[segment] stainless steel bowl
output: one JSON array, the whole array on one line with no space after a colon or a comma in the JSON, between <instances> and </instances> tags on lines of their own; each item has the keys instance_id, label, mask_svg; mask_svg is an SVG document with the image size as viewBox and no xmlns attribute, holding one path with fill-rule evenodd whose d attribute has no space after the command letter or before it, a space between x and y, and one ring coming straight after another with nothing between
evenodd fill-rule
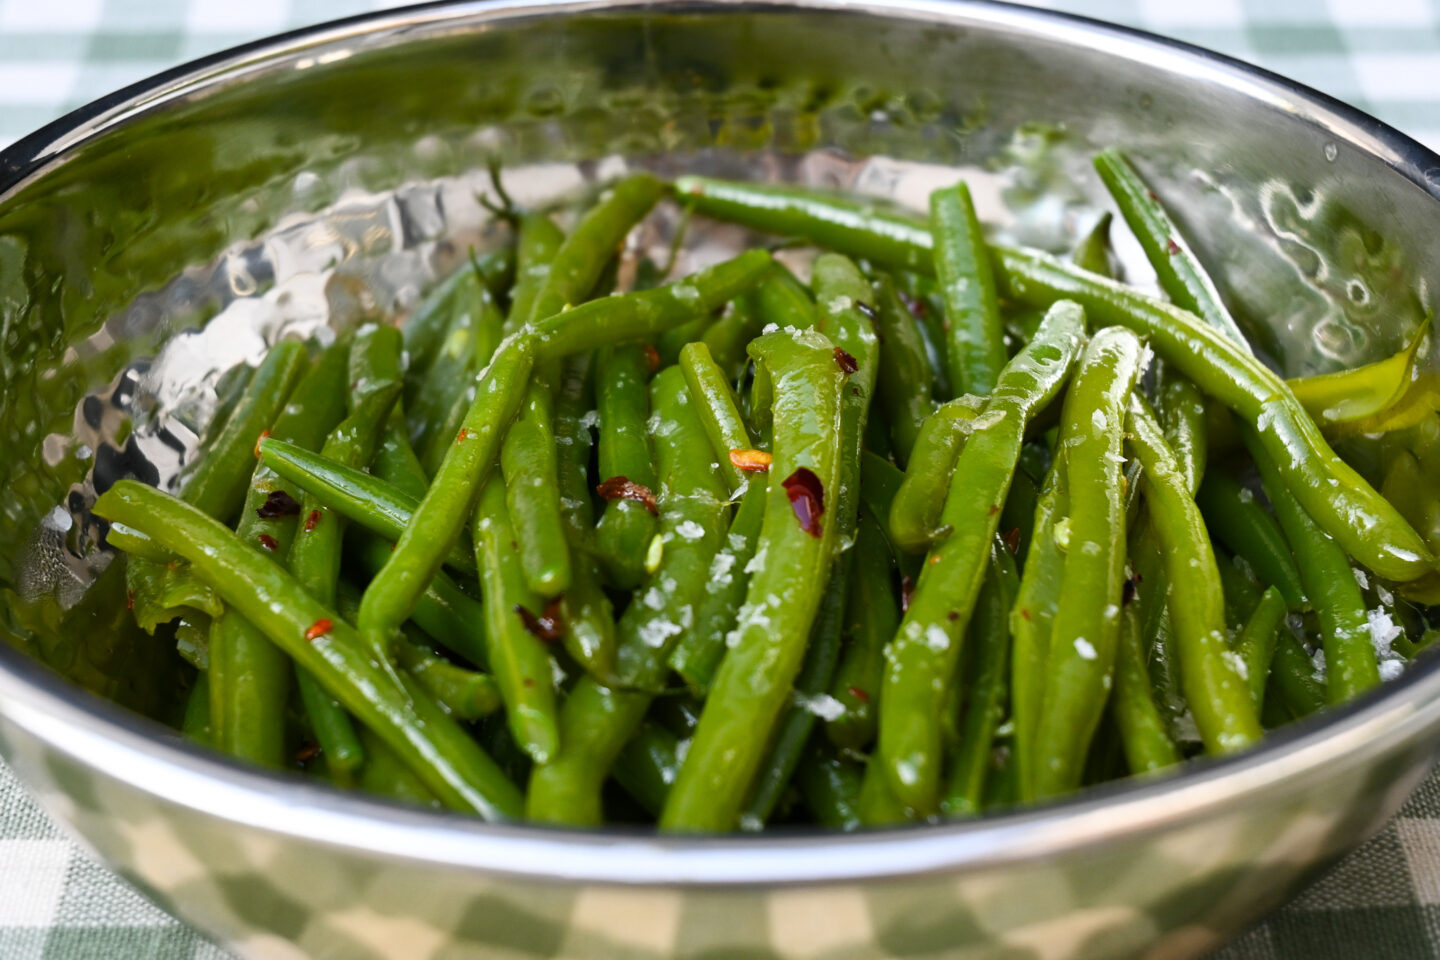
<instances>
[{"instance_id":1,"label":"stainless steel bowl","mask_svg":"<svg viewBox=\"0 0 1440 960\"><path fill-rule=\"evenodd\" d=\"M830 184L919 204L930 186L966 169L987 219L1025 242L1063 247L1103 204L1085 160L1101 144L1129 149L1193 235L1259 343L1284 349L1289 374L1331 369L1394 350L1431 307L1440 158L1368 117L1282 79L1193 48L1091 22L989 3L815 0L733 2L499 2L427 6L296 33L186 66L96 103L0 153L0 407L4 627L13 644L0 646L0 750L50 811L158 902L249 957L713 956L847 958L919 955L1032 958L1191 956L1225 940L1380 826L1421 779L1440 731L1440 671L1425 663L1375 695L1234 760L1202 764L1174 779L1115 786L1052 807L969 822L841 836L798 833L703 840L499 825L397 807L241 767L187 745L156 721L178 669L173 655L124 627L123 604L77 600L109 559L86 509L96 488L129 471L168 484L214 407L219 375L283 332L315 330L376 308L401 309L470 245L495 241L474 195L486 191L485 161L503 159L512 189L534 200L575 190L633 164ZM688 237L695 262L746 240L738 231L710 227ZM636 242L660 244L673 224L658 216Z\"/></svg>"}]
</instances>

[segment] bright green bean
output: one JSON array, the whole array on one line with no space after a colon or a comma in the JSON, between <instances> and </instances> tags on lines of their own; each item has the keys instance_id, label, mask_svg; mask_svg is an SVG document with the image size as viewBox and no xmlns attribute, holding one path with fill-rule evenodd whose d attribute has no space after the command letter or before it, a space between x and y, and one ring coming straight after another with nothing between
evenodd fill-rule
<instances>
[{"instance_id":1,"label":"bright green bean","mask_svg":"<svg viewBox=\"0 0 1440 960\"><path fill-rule=\"evenodd\" d=\"M967 185L963 181L948 189L937 190L930 195L930 223L933 239L934 268L945 309L950 384L955 392L987 395L992 391L1006 360L993 268Z\"/></svg>"},{"instance_id":2,"label":"bright green bean","mask_svg":"<svg viewBox=\"0 0 1440 960\"><path fill-rule=\"evenodd\" d=\"M598 467L602 483L627 483L641 486L653 496L657 484L646 423L650 415L649 379L651 371L646 349L639 345L626 345L597 351L596 411L598 416ZM633 589L646 580L645 555L659 523L650 503L624 496L608 501L594 530L594 549L607 579L619 589Z\"/></svg>"}]
</instances>

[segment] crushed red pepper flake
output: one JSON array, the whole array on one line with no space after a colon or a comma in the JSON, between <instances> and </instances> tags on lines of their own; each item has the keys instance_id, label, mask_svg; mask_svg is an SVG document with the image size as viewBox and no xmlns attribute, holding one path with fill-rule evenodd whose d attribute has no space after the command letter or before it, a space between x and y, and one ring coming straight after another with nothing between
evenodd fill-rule
<instances>
[{"instance_id":1,"label":"crushed red pepper flake","mask_svg":"<svg viewBox=\"0 0 1440 960\"><path fill-rule=\"evenodd\" d=\"M328 618L320 618L313 623L306 631L304 635L307 641L313 642L330 633L333 628L333 621Z\"/></svg>"},{"instance_id":2,"label":"crushed red pepper flake","mask_svg":"<svg viewBox=\"0 0 1440 960\"><path fill-rule=\"evenodd\" d=\"M909 312L917 319L923 318L928 313L928 304L922 299L913 297L905 293L901 292L899 296L902 302Z\"/></svg>"},{"instance_id":3,"label":"crushed red pepper flake","mask_svg":"<svg viewBox=\"0 0 1440 960\"><path fill-rule=\"evenodd\" d=\"M998 513L1000 509L999 505L993 504L988 508L987 515L989 516L993 516Z\"/></svg>"},{"instance_id":4,"label":"crushed red pepper flake","mask_svg":"<svg viewBox=\"0 0 1440 960\"><path fill-rule=\"evenodd\" d=\"M561 610L561 601L557 598L549 603L539 617L522 605L516 603L514 610L519 616L525 628L530 634L547 643L555 642L564 635L564 626Z\"/></svg>"},{"instance_id":5,"label":"crushed red pepper flake","mask_svg":"<svg viewBox=\"0 0 1440 960\"><path fill-rule=\"evenodd\" d=\"M951 610L947 614L947 618L950 622L954 622L958 620L960 616L958 611Z\"/></svg>"},{"instance_id":6,"label":"crushed red pepper flake","mask_svg":"<svg viewBox=\"0 0 1440 960\"><path fill-rule=\"evenodd\" d=\"M1031 614L1028 608L1020 608L1020 616L1027 621L1031 621Z\"/></svg>"},{"instance_id":7,"label":"crushed red pepper flake","mask_svg":"<svg viewBox=\"0 0 1440 960\"><path fill-rule=\"evenodd\" d=\"M127 595L126 606L127 610L133 610L135 602L135 590L127 590Z\"/></svg>"},{"instance_id":8,"label":"crushed red pepper flake","mask_svg":"<svg viewBox=\"0 0 1440 960\"><path fill-rule=\"evenodd\" d=\"M301 507L298 501L284 489L278 489L270 492L263 503L255 509L257 516L262 519L272 519L297 515L300 511Z\"/></svg>"},{"instance_id":9,"label":"crushed red pepper flake","mask_svg":"<svg viewBox=\"0 0 1440 960\"><path fill-rule=\"evenodd\" d=\"M322 516L319 510L317 509L311 511L305 520L303 528L306 533L311 532L321 520Z\"/></svg>"},{"instance_id":10,"label":"crushed red pepper flake","mask_svg":"<svg viewBox=\"0 0 1440 960\"><path fill-rule=\"evenodd\" d=\"M743 448L739 449L733 449L728 453L731 464L740 470L748 472L768 472L773 460L771 453L756 449Z\"/></svg>"},{"instance_id":11,"label":"crushed red pepper flake","mask_svg":"<svg viewBox=\"0 0 1440 960\"><path fill-rule=\"evenodd\" d=\"M822 533L821 517L824 513L824 494L823 481L810 469L802 466L798 468L788 477L782 483L794 513L802 529L814 537L820 537Z\"/></svg>"},{"instance_id":12,"label":"crushed red pepper flake","mask_svg":"<svg viewBox=\"0 0 1440 960\"><path fill-rule=\"evenodd\" d=\"M295 756L296 762L300 763L304 763L312 759L320 754L321 748L318 743L310 743L298 750Z\"/></svg>"},{"instance_id":13,"label":"crushed red pepper flake","mask_svg":"<svg viewBox=\"0 0 1440 960\"><path fill-rule=\"evenodd\" d=\"M254 448L254 454L257 459L261 456L261 450L260 445L263 440L271 436L271 431L268 429L263 429L257 438Z\"/></svg>"},{"instance_id":14,"label":"crushed red pepper flake","mask_svg":"<svg viewBox=\"0 0 1440 960\"><path fill-rule=\"evenodd\" d=\"M652 515L658 515L658 509L654 493L646 486L629 480L626 476L620 475L605 480L596 486L596 492L607 501L622 499L634 500L643 504Z\"/></svg>"},{"instance_id":15,"label":"crushed red pepper flake","mask_svg":"<svg viewBox=\"0 0 1440 960\"><path fill-rule=\"evenodd\" d=\"M469 434L468 428L463 427L458 431L456 442L459 443L463 442L468 438Z\"/></svg>"},{"instance_id":16,"label":"crushed red pepper flake","mask_svg":"<svg viewBox=\"0 0 1440 960\"><path fill-rule=\"evenodd\" d=\"M647 343L644 346L645 358L648 371L652 374L658 370L661 364L661 358L657 349L653 344Z\"/></svg>"},{"instance_id":17,"label":"crushed red pepper flake","mask_svg":"<svg viewBox=\"0 0 1440 960\"><path fill-rule=\"evenodd\" d=\"M258 540L263 547L270 551L276 551L279 545L277 540L269 534L265 533L258 534Z\"/></svg>"},{"instance_id":18,"label":"crushed red pepper flake","mask_svg":"<svg viewBox=\"0 0 1440 960\"><path fill-rule=\"evenodd\" d=\"M1013 528L1004 535L1004 542L1009 552L1013 555L1017 555L1021 531L1019 527Z\"/></svg>"},{"instance_id":19,"label":"crushed red pepper flake","mask_svg":"<svg viewBox=\"0 0 1440 960\"><path fill-rule=\"evenodd\" d=\"M1170 237L1167 237L1167 250L1170 255L1174 255L1180 253L1181 249L1174 239Z\"/></svg>"},{"instance_id":20,"label":"crushed red pepper flake","mask_svg":"<svg viewBox=\"0 0 1440 960\"><path fill-rule=\"evenodd\" d=\"M843 372L848 375L855 373L859 368L859 364L855 357L840 347L834 347L834 355L837 363Z\"/></svg>"},{"instance_id":21,"label":"crushed red pepper flake","mask_svg":"<svg viewBox=\"0 0 1440 960\"><path fill-rule=\"evenodd\" d=\"M848 689L849 694L855 699L861 702L869 702L870 696L864 689L851 685Z\"/></svg>"},{"instance_id":22,"label":"crushed red pepper flake","mask_svg":"<svg viewBox=\"0 0 1440 960\"><path fill-rule=\"evenodd\" d=\"M908 576L903 576L901 583L901 610L902 614L908 611L915 587L913 579Z\"/></svg>"}]
</instances>

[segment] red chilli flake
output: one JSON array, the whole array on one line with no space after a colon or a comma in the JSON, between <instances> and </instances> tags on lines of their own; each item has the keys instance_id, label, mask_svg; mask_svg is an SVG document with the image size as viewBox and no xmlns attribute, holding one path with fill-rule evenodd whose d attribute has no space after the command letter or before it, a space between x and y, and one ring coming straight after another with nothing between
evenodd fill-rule
<instances>
[{"instance_id":1,"label":"red chilli flake","mask_svg":"<svg viewBox=\"0 0 1440 960\"><path fill-rule=\"evenodd\" d=\"M908 310L915 318L919 319L924 317L928 311L928 305L924 300L912 297L904 293L900 293L899 296L902 302Z\"/></svg>"},{"instance_id":2,"label":"red chilli flake","mask_svg":"<svg viewBox=\"0 0 1440 960\"><path fill-rule=\"evenodd\" d=\"M819 477L807 467L799 467L788 477L782 483L793 510L803 530L814 537L820 537L822 532L821 518L824 512L824 493L823 484Z\"/></svg>"},{"instance_id":3,"label":"red chilli flake","mask_svg":"<svg viewBox=\"0 0 1440 960\"><path fill-rule=\"evenodd\" d=\"M327 618L322 618L315 621L306 631L304 636L307 641L313 642L330 633L333 627L333 623L331 619Z\"/></svg>"},{"instance_id":4,"label":"red chilli flake","mask_svg":"<svg viewBox=\"0 0 1440 960\"><path fill-rule=\"evenodd\" d=\"M300 763L304 763L312 759L320 754L321 748L318 743L310 743L301 748L295 755L296 762Z\"/></svg>"},{"instance_id":5,"label":"red chilli flake","mask_svg":"<svg viewBox=\"0 0 1440 960\"><path fill-rule=\"evenodd\" d=\"M135 590L128 590L127 595L126 606L127 610L133 610L135 601Z\"/></svg>"},{"instance_id":6,"label":"red chilli flake","mask_svg":"<svg viewBox=\"0 0 1440 960\"><path fill-rule=\"evenodd\" d=\"M646 343L644 346L645 356L648 371L652 374L658 370L661 364L661 358L657 349L653 344Z\"/></svg>"},{"instance_id":7,"label":"red chilli flake","mask_svg":"<svg viewBox=\"0 0 1440 960\"><path fill-rule=\"evenodd\" d=\"M273 552L277 550L279 545L277 540L269 534L263 533L258 535L258 540L265 549Z\"/></svg>"},{"instance_id":8,"label":"red chilli flake","mask_svg":"<svg viewBox=\"0 0 1440 960\"><path fill-rule=\"evenodd\" d=\"M773 459L771 454L761 450L745 448L741 449L732 449L729 453L729 460L737 469L747 472L768 472Z\"/></svg>"},{"instance_id":9,"label":"red chilli flake","mask_svg":"<svg viewBox=\"0 0 1440 960\"><path fill-rule=\"evenodd\" d=\"M857 371L859 367L858 362L855 357L839 347L834 347L835 360L844 373L848 375L853 374Z\"/></svg>"},{"instance_id":10,"label":"red chilli flake","mask_svg":"<svg viewBox=\"0 0 1440 960\"><path fill-rule=\"evenodd\" d=\"M523 606L518 604L514 608L528 633L549 644L558 640L564 635L564 626L560 611L560 601L556 599L551 601L540 616L536 616Z\"/></svg>"},{"instance_id":11,"label":"red chilli flake","mask_svg":"<svg viewBox=\"0 0 1440 960\"><path fill-rule=\"evenodd\" d=\"M855 699L863 703L869 702L870 698L869 694L865 690L851 685L848 689L849 694Z\"/></svg>"},{"instance_id":12,"label":"red chilli flake","mask_svg":"<svg viewBox=\"0 0 1440 960\"><path fill-rule=\"evenodd\" d=\"M608 501L619 499L628 499L641 502L652 515L659 515L655 496L647 486L630 481L627 477L620 475L608 479L597 485L596 491L600 496Z\"/></svg>"},{"instance_id":13,"label":"red chilli flake","mask_svg":"<svg viewBox=\"0 0 1440 960\"><path fill-rule=\"evenodd\" d=\"M901 610L902 614L908 611L915 587L913 579L908 576L903 576L901 583Z\"/></svg>"},{"instance_id":14,"label":"red chilli flake","mask_svg":"<svg viewBox=\"0 0 1440 960\"><path fill-rule=\"evenodd\" d=\"M262 519L272 519L297 515L302 507L287 491L277 489L269 493L266 499L256 510L257 516Z\"/></svg>"},{"instance_id":15,"label":"red chilli flake","mask_svg":"<svg viewBox=\"0 0 1440 960\"><path fill-rule=\"evenodd\" d=\"M305 520L303 528L306 533L311 532L319 522L322 515L318 509L312 510Z\"/></svg>"},{"instance_id":16,"label":"red chilli flake","mask_svg":"<svg viewBox=\"0 0 1440 960\"><path fill-rule=\"evenodd\" d=\"M1180 253L1181 249L1173 238L1167 237L1167 250L1170 255L1174 255Z\"/></svg>"},{"instance_id":17,"label":"red chilli flake","mask_svg":"<svg viewBox=\"0 0 1440 960\"><path fill-rule=\"evenodd\" d=\"M264 429L257 438L254 448L254 454L257 459L261 457L261 452L260 445L263 440L271 436L271 431L268 429Z\"/></svg>"},{"instance_id":18,"label":"red chilli flake","mask_svg":"<svg viewBox=\"0 0 1440 960\"><path fill-rule=\"evenodd\" d=\"M468 428L463 427L458 431L456 442L459 443L463 442L468 438L469 434Z\"/></svg>"},{"instance_id":19,"label":"red chilli flake","mask_svg":"<svg viewBox=\"0 0 1440 960\"><path fill-rule=\"evenodd\" d=\"M1013 555L1017 554L1021 532L1020 528L1014 527L1004 535L1004 542L1009 552Z\"/></svg>"}]
</instances>

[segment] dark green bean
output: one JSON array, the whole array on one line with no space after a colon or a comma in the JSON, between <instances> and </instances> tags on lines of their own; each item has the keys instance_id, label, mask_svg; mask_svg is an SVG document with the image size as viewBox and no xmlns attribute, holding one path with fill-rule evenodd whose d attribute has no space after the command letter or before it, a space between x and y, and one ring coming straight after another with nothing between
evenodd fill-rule
<instances>
[{"instance_id":1,"label":"dark green bean","mask_svg":"<svg viewBox=\"0 0 1440 960\"><path fill-rule=\"evenodd\" d=\"M505 500L504 482L494 475L485 483L475 515L473 533L483 591L488 663L505 703L509 726L516 743L537 763L544 764L554 757L560 745L552 661L540 635L541 604L526 585Z\"/></svg>"},{"instance_id":2,"label":"dark green bean","mask_svg":"<svg viewBox=\"0 0 1440 960\"><path fill-rule=\"evenodd\" d=\"M859 801L864 769L860 763L842 757L833 747L817 741L802 759L797 774L797 782L806 805L817 824L828 829L850 831L860 828L862 821L859 808Z\"/></svg>"},{"instance_id":3,"label":"dark green bean","mask_svg":"<svg viewBox=\"0 0 1440 960\"><path fill-rule=\"evenodd\" d=\"M1329 699L1323 670L1317 668L1314 661L1297 639L1286 630L1281 630L1273 656L1270 683L1275 693L1297 720L1323 709Z\"/></svg>"},{"instance_id":4,"label":"dark green bean","mask_svg":"<svg viewBox=\"0 0 1440 960\"><path fill-rule=\"evenodd\" d=\"M396 656L400 666L450 714L460 720L471 721L490 715L502 707L501 695L495 682L489 675L458 666L439 656L418 638L404 637L395 646Z\"/></svg>"},{"instance_id":5,"label":"dark green bean","mask_svg":"<svg viewBox=\"0 0 1440 960\"><path fill-rule=\"evenodd\" d=\"M884 668L884 650L901 622L895 588L891 551L878 521L868 509L863 509L857 535L846 617L848 636L831 690L831 696L845 708L843 713L827 721L826 734L836 746L862 749L874 741Z\"/></svg>"},{"instance_id":6,"label":"dark green bean","mask_svg":"<svg viewBox=\"0 0 1440 960\"><path fill-rule=\"evenodd\" d=\"M1235 648L1245 665L1246 677L1257 711L1263 708L1265 690L1270 673L1279 630L1287 615L1287 606L1279 589L1271 585L1265 591L1258 605L1236 639Z\"/></svg>"},{"instance_id":7,"label":"dark green bean","mask_svg":"<svg viewBox=\"0 0 1440 960\"><path fill-rule=\"evenodd\" d=\"M572 578L572 564L559 497L557 452L554 432L552 383L537 376L529 385L524 402L502 445L500 458L509 516L514 529L521 569L528 589L546 600L558 597L569 588Z\"/></svg>"},{"instance_id":8,"label":"dark green bean","mask_svg":"<svg viewBox=\"0 0 1440 960\"><path fill-rule=\"evenodd\" d=\"M648 382L651 371L647 350L638 344L598 350L596 394L599 475L604 483L637 485L653 495L656 481L646 423L651 413ZM602 571L615 587L626 590L636 588L646 579L645 556L659 523L649 502L621 495L607 502L594 533L594 551L603 562Z\"/></svg>"},{"instance_id":9,"label":"dark green bean","mask_svg":"<svg viewBox=\"0 0 1440 960\"><path fill-rule=\"evenodd\" d=\"M1291 609L1299 609L1307 602L1295 559L1277 521L1261 504L1253 493L1226 470L1216 469L1207 472L1196 498L1204 514L1207 527L1228 548L1246 561L1264 583L1276 586L1284 596Z\"/></svg>"},{"instance_id":10,"label":"dark green bean","mask_svg":"<svg viewBox=\"0 0 1440 960\"><path fill-rule=\"evenodd\" d=\"M891 276L883 275L874 282L877 333L882 344L877 375L877 399L883 412L898 460L902 465L907 462L923 423L936 408L931 395L934 373L915 317L900 299Z\"/></svg>"},{"instance_id":11,"label":"dark green bean","mask_svg":"<svg viewBox=\"0 0 1440 960\"><path fill-rule=\"evenodd\" d=\"M995 734L1004 713L1011 641L1008 620L1019 585L1019 575L1012 556L1002 541L992 544L988 570L980 591L969 630L971 643L975 646L975 678L971 684L958 744L941 801L941 810L949 816L976 816L983 811L987 780L991 769Z\"/></svg>"},{"instance_id":12,"label":"dark green bean","mask_svg":"<svg viewBox=\"0 0 1440 960\"><path fill-rule=\"evenodd\" d=\"M738 378L748 360L745 350L748 342L760 334L763 323L751 296L734 299L725 314L706 329L700 341L708 348L715 362L732 382Z\"/></svg>"},{"instance_id":13,"label":"dark green bean","mask_svg":"<svg viewBox=\"0 0 1440 960\"><path fill-rule=\"evenodd\" d=\"M548 284L552 262L565 239L563 232L543 213L529 213L521 217L518 231L515 282L510 295L510 308L503 332L508 336L518 330L533 318L538 299Z\"/></svg>"},{"instance_id":14,"label":"dark green bean","mask_svg":"<svg viewBox=\"0 0 1440 960\"><path fill-rule=\"evenodd\" d=\"M1133 603L1125 604L1122 611L1115 671L1115 686L1111 706L1112 713L1122 741L1129 770L1132 775L1152 773L1176 765L1180 760L1180 754L1167 729L1167 723L1156 704L1146 663L1145 641L1141 633L1138 605Z\"/></svg>"},{"instance_id":15,"label":"dark green bean","mask_svg":"<svg viewBox=\"0 0 1440 960\"><path fill-rule=\"evenodd\" d=\"M449 299L450 321L440 344L421 376L408 377L404 405L408 434L414 449L426 449L437 435L442 446L458 430L459 422L449 423L457 416L450 411L457 409L461 418L468 407L466 393L474 381L474 376L490 359L501 338L504 319L492 296L473 269L465 269Z\"/></svg>"},{"instance_id":16,"label":"dark green bean","mask_svg":"<svg viewBox=\"0 0 1440 960\"><path fill-rule=\"evenodd\" d=\"M646 720L616 757L611 772L615 781L652 816L658 816L679 767L679 758L682 748L680 739L662 724Z\"/></svg>"},{"instance_id":17,"label":"dark green bean","mask_svg":"<svg viewBox=\"0 0 1440 960\"><path fill-rule=\"evenodd\" d=\"M957 393L990 394L1006 360L993 268L967 185L962 181L951 188L934 191L930 197L930 224L933 240L934 267L945 309L950 384Z\"/></svg>"}]
</instances>

